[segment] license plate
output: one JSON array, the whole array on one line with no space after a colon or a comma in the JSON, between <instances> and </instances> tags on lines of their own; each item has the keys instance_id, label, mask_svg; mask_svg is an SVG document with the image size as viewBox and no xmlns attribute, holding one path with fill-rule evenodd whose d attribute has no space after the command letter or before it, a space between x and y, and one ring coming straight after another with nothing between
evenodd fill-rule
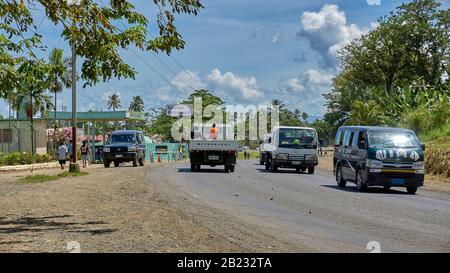
<instances>
[{"instance_id":1,"label":"license plate","mask_svg":"<svg viewBox=\"0 0 450 273\"><path fill-rule=\"evenodd\" d=\"M391 184L396 185L401 185L405 184L405 179L391 179Z\"/></svg>"},{"instance_id":2,"label":"license plate","mask_svg":"<svg viewBox=\"0 0 450 273\"><path fill-rule=\"evenodd\" d=\"M208 159L212 161L217 160L219 160L219 156L208 156Z\"/></svg>"},{"instance_id":3,"label":"license plate","mask_svg":"<svg viewBox=\"0 0 450 273\"><path fill-rule=\"evenodd\" d=\"M120 154L119 155L115 155L116 158L122 158L124 156Z\"/></svg>"},{"instance_id":4,"label":"license plate","mask_svg":"<svg viewBox=\"0 0 450 273\"><path fill-rule=\"evenodd\" d=\"M293 161L292 164L295 165L299 165L302 163L299 161Z\"/></svg>"}]
</instances>

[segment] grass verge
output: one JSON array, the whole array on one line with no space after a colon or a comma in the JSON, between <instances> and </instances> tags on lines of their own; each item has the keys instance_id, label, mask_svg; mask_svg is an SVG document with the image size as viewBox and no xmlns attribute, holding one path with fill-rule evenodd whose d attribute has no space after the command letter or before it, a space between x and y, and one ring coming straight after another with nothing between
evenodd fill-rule
<instances>
[{"instance_id":1,"label":"grass verge","mask_svg":"<svg viewBox=\"0 0 450 273\"><path fill-rule=\"evenodd\" d=\"M27 184L36 183L41 183L45 182L58 180L62 178L69 177L76 177L83 176L89 174L86 172L81 172L75 173L67 172L63 172L56 175L34 175L23 177L18 180L19 183Z\"/></svg>"}]
</instances>

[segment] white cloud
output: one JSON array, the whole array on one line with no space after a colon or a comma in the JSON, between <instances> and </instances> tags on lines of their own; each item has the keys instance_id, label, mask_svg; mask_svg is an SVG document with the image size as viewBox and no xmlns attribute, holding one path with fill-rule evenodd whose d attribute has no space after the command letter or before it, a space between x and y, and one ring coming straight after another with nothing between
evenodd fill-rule
<instances>
[{"instance_id":1,"label":"white cloud","mask_svg":"<svg viewBox=\"0 0 450 273\"><path fill-rule=\"evenodd\" d=\"M205 84L201 82L198 72L190 71L191 70L187 70L181 72L174 77L170 82L179 90L185 92L183 93L189 94L193 92L193 90L203 89L207 88Z\"/></svg>"},{"instance_id":2,"label":"white cloud","mask_svg":"<svg viewBox=\"0 0 450 273\"><path fill-rule=\"evenodd\" d=\"M286 102L289 106L297 108L310 114L323 114L325 110L324 103L323 94L329 91L333 75L313 69L310 69L297 77L288 79L281 82L280 93L281 99Z\"/></svg>"},{"instance_id":3,"label":"white cloud","mask_svg":"<svg viewBox=\"0 0 450 273\"><path fill-rule=\"evenodd\" d=\"M271 42L274 44L278 44L280 41L280 34L278 33L274 35L273 34Z\"/></svg>"},{"instance_id":4,"label":"white cloud","mask_svg":"<svg viewBox=\"0 0 450 273\"><path fill-rule=\"evenodd\" d=\"M365 28L362 28L355 24L347 24L347 19L344 11L340 10L339 6L332 4L325 4L319 12L312 12L308 11L303 13L301 17L301 30L296 34L300 37L305 38L310 42L311 47L321 55L323 59L323 66L329 68L335 68L337 52L353 40L360 37L369 30Z\"/></svg>"},{"instance_id":5,"label":"white cloud","mask_svg":"<svg viewBox=\"0 0 450 273\"><path fill-rule=\"evenodd\" d=\"M258 85L257 80L253 77L242 77L231 72L227 72L223 73L218 69L214 69L207 75L207 79L212 91L216 92L220 96L226 99L230 97L236 101L242 100L249 101L254 101L263 97L263 92Z\"/></svg>"}]
</instances>

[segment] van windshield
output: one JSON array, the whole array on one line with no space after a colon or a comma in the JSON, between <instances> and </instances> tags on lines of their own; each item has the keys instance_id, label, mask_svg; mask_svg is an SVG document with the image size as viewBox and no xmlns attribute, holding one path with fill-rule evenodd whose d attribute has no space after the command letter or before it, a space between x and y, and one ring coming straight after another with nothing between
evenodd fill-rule
<instances>
[{"instance_id":1,"label":"van windshield","mask_svg":"<svg viewBox=\"0 0 450 273\"><path fill-rule=\"evenodd\" d=\"M315 130L305 129L300 129L280 128L279 133L279 147L284 148L291 148L295 149L306 148L314 148L317 144L317 136Z\"/></svg>"},{"instance_id":2,"label":"van windshield","mask_svg":"<svg viewBox=\"0 0 450 273\"><path fill-rule=\"evenodd\" d=\"M374 132L369 132L369 146L373 147L388 148L416 148L420 147L419 141L417 139L414 133L406 132L399 132L379 131Z\"/></svg>"},{"instance_id":3,"label":"van windshield","mask_svg":"<svg viewBox=\"0 0 450 273\"><path fill-rule=\"evenodd\" d=\"M136 142L136 139L134 134L113 134L109 140L110 145L111 144L118 143L132 143Z\"/></svg>"}]
</instances>

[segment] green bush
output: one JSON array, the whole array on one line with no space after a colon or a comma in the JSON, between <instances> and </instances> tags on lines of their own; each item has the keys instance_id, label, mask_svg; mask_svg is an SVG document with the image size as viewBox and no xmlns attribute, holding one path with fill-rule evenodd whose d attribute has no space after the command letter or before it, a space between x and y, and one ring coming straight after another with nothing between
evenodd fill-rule
<instances>
[{"instance_id":1,"label":"green bush","mask_svg":"<svg viewBox=\"0 0 450 273\"><path fill-rule=\"evenodd\" d=\"M32 156L32 155L28 153L24 153L14 152L15 153L3 154L5 155L0 155L0 166L5 166L24 165L36 163L45 163L50 162L54 159L53 158L50 154L38 155Z\"/></svg>"}]
</instances>

